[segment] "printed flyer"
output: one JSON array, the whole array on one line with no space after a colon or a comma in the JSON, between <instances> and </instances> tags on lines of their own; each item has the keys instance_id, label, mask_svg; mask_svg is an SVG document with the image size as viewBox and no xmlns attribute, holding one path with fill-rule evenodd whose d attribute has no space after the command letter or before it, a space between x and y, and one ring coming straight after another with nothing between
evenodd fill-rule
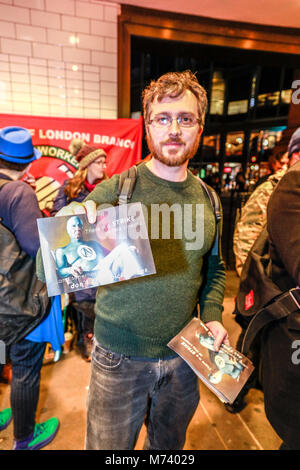
<instances>
[{"instance_id":1,"label":"printed flyer","mask_svg":"<svg viewBox=\"0 0 300 470\"><path fill-rule=\"evenodd\" d=\"M243 387L254 369L254 366L248 358L232 347L222 344L218 352L214 348L214 337L210 330L202 321L197 318L193 318L168 344L169 347L180 355L188 364L211 391L216 394L221 401L227 403L233 403L233 402Z\"/></svg>"},{"instance_id":2,"label":"printed flyer","mask_svg":"<svg viewBox=\"0 0 300 470\"><path fill-rule=\"evenodd\" d=\"M139 277L155 274L156 271L141 203L134 203L118 206L110 206L97 212L97 219L95 224L89 224L85 214L44 218L38 219L38 227L48 295L52 296L117 282L126 281Z\"/></svg>"}]
</instances>

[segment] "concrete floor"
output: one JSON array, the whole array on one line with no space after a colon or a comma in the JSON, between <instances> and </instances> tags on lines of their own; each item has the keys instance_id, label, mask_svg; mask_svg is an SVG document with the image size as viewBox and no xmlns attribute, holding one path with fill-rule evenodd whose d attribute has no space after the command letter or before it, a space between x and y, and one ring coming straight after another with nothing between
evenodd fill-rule
<instances>
[{"instance_id":1,"label":"concrete floor","mask_svg":"<svg viewBox=\"0 0 300 470\"><path fill-rule=\"evenodd\" d=\"M247 397L248 406L239 413L234 415L227 412L222 403L200 382L201 400L187 431L185 450L276 450L281 445L281 440L269 424L265 416L262 391L251 389ZM84 446L86 415L86 398L88 389L90 370L90 365L82 360L74 350L67 354L63 354L58 362L44 365L42 369L42 375L40 397L37 413L37 422L44 421L53 416L57 416L60 421L60 428L54 440L44 449L51 450L82 450ZM223 320L230 336L231 344L235 344L240 330L238 325L234 322L232 314L234 299L237 288L237 277L233 271L228 271ZM5 430L0 433L0 450L10 450L12 445L12 424ZM10 385L0 384L0 409L5 408L9 406ZM143 426L136 447L137 451L142 449L146 430Z\"/></svg>"}]
</instances>

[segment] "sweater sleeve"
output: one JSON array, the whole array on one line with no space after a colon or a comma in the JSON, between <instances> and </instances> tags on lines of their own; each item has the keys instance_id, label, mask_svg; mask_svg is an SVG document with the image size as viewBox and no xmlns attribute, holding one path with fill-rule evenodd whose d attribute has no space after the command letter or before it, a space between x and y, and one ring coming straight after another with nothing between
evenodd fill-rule
<instances>
[{"instance_id":1,"label":"sweater sleeve","mask_svg":"<svg viewBox=\"0 0 300 470\"><path fill-rule=\"evenodd\" d=\"M199 300L200 308L200 316L203 322L214 321L222 322L223 305L225 286L225 268L223 259L219 256L210 255L207 259L204 260L204 267L205 277L203 280L203 290L200 290Z\"/></svg>"},{"instance_id":2,"label":"sweater sleeve","mask_svg":"<svg viewBox=\"0 0 300 470\"><path fill-rule=\"evenodd\" d=\"M219 241L218 254L216 255L212 253L212 248L205 256L202 271L205 274L199 294L200 316L203 322L214 321L222 322L223 303L224 299L225 285L225 265L222 257L221 242L223 222L223 211L222 214L222 218L219 224ZM222 208L220 204L221 212Z\"/></svg>"}]
</instances>

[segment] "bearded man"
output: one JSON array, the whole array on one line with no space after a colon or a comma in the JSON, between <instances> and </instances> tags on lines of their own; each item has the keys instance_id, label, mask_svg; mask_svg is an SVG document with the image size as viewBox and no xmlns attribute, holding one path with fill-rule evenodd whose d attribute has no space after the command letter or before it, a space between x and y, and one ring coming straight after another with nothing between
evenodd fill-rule
<instances>
[{"instance_id":1,"label":"bearded man","mask_svg":"<svg viewBox=\"0 0 300 470\"><path fill-rule=\"evenodd\" d=\"M203 127L207 102L206 93L190 70L180 73L169 73L150 83L143 93L144 120L148 144L152 159L137 166L137 179L131 202L141 202L148 213L148 225L153 233L158 233L151 218L153 206L182 208L182 219L169 217L173 235L149 237L157 274L102 287L98 290L96 302L95 340L92 358L91 380L89 388L86 445L86 449L125 450L133 449L144 420L147 427L147 437L144 449L183 449L187 427L198 405L199 395L197 377L189 366L166 345L193 317L198 298L202 319L214 334L216 351L222 342L228 343L228 335L221 322L225 280L224 264L221 255L213 255L212 250L216 229L214 212L207 195L199 181L187 168L189 160L196 154ZM95 223L96 207L105 203L116 203L119 175L114 175L111 179L98 185L85 200L83 205L73 204L62 210L58 215L70 215L85 209L90 223ZM201 225L203 232L202 243L189 244L191 232ZM42 276L41 263L38 263L40 276ZM198 212L196 206L201 206L203 210Z\"/></svg>"}]
</instances>

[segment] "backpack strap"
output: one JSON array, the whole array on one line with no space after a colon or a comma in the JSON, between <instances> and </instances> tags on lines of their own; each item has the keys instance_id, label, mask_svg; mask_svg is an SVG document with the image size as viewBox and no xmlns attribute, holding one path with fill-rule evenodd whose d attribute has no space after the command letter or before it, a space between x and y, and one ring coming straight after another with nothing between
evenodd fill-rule
<instances>
[{"instance_id":1,"label":"backpack strap","mask_svg":"<svg viewBox=\"0 0 300 470\"><path fill-rule=\"evenodd\" d=\"M214 243L212 250L212 255L218 256L217 255L219 254L220 250L220 223L222 219L222 213L219 198L215 190L209 186L200 178L199 180L203 188L208 196L214 211L216 223L216 231Z\"/></svg>"},{"instance_id":2,"label":"backpack strap","mask_svg":"<svg viewBox=\"0 0 300 470\"><path fill-rule=\"evenodd\" d=\"M8 180L0 178L0 191L4 185L12 181L10 180ZM2 218L0 216L0 223L2 222Z\"/></svg>"},{"instance_id":3,"label":"backpack strap","mask_svg":"<svg viewBox=\"0 0 300 470\"><path fill-rule=\"evenodd\" d=\"M120 205L128 203L132 196L136 181L137 177L137 167L135 164L134 166L125 171L120 174L119 183L117 194L118 198L118 204Z\"/></svg>"},{"instance_id":4,"label":"backpack strap","mask_svg":"<svg viewBox=\"0 0 300 470\"><path fill-rule=\"evenodd\" d=\"M294 329L300 330L300 320L299 316L300 304L300 288L296 287L286 292L279 296L272 302L257 312L250 322L243 339L241 351L243 354L247 354L255 338L264 327L270 323L288 317L288 322L293 330Z\"/></svg>"},{"instance_id":5,"label":"backpack strap","mask_svg":"<svg viewBox=\"0 0 300 470\"><path fill-rule=\"evenodd\" d=\"M131 199L136 182L137 176L137 167L135 164L134 166L125 171L120 174L117 194L118 198L118 205L126 204ZM212 254L216 256L219 254L220 244L220 222L222 219L222 213L220 203L218 196L215 191L200 179L199 180L201 185L207 194L214 211L216 222L216 232L214 244L212 250Z\"/></svg>"}]
</instances>

